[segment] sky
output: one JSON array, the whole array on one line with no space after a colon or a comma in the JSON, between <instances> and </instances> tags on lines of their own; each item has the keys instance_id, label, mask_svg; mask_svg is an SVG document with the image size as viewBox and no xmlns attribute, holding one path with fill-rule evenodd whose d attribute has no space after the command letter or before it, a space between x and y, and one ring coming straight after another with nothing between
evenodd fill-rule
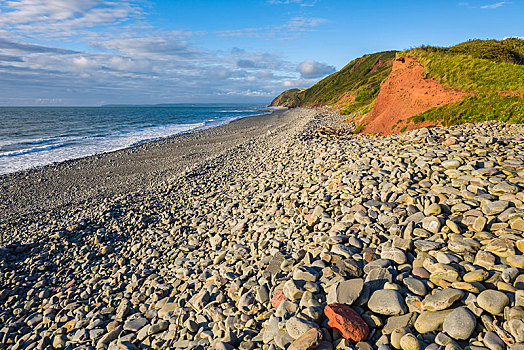
<instances>
[{"instance_id":1,"label":"sky","mask_svg":"<svg viewBox=\"0 0 524 350\"><path fill-rule=\"evenodd\" d=\"M201 103L267 103L282 91L293 87L305 88L346 65L350 61L365 54L387 50L403 50L422 45L450 46L470 39L501 39L515 36L524 38L524 0L502 1L495 0L447 1L255 0L232 1L202 0L0 0L0 106L50 105L83 106L110 104Z\"/></svg>"}]
</instances>

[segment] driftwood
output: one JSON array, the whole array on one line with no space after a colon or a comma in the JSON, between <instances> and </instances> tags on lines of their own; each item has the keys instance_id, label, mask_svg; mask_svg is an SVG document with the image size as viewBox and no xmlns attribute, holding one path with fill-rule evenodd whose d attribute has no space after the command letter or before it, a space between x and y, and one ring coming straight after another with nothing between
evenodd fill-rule
<instances>
[{"instance_id":1,"label":"driftwood","mask_svg":"<svg viewBox=\"0 0 524 350\"><path fill-rule=\"evenodd\" d=\"M352 131L345 128L322 127L320 127L315 130L315 132L316 136L326 138L338 137L350 135L352 134Z\"/></svg>"}]
</instances>

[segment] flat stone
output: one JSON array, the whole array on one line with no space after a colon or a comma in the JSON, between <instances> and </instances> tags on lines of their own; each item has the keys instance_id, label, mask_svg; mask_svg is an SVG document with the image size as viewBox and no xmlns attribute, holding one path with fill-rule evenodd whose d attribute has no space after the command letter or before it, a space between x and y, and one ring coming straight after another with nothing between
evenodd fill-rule
<instances>
[{"instance_id":1,"label":"flat stone","mask_svg":"<svg viewBox=\"0 0 524 350\"><path fill-rule=\"evenodd\" d=\"M453 310L444 310L440 311L424 311L420 314L415 322L414 327L419 333L424 333L436 331L441 331L443 323L445 319Z\"/></svg>"},{"instance_id":2,"label":"flat stone","mask_svg":"<svg viewBox=\"0 0 524 350\"><path fill-rule=\"evenodd\" d=\"M413 243L415 247L415 248L423 252L427 252L433 250L437 250L445 246L445 244L440 242L436 242L425 240L417 240Z\"/></svg>"},{"instance_id":3,"label":"flat stone","mask_svg":"<svg viewBox=\"0 0 524 350\"><path fill-rule=\"evenodd\" d=\"M500 257L506 258L510 256L515 254L514 243L510 239L504 238L496 238L489 241L489 243L485 246L485 250L486 250Z\"/></svg>"},{"instance_id":4,"label":"flat stone","mask_svg":"<svg viewBox=\"0 0 524 350\"><path fill-rule=\"evenodd\" d=\"M463 277L464 282L480 282L484 281L489 277L489 273L485 270L481 270L479 269L477 270L471 271L465 274Z\"/></svg>"},{"instance_id":5,"label":"flat stone","mask_svg":"<svg viewBox=\"0 0 524 350\"><path fill-rule=\"evenodd\" d=\"M479 232L483 231L487 223L487 219L483 216L478 216L473 223L472 227L474 231Z\"/></svg>"},{"instance_id":6,"label":"flat stone","mask_svg":"<svg viewBox=\"0 0 524 350\"><path fill-rule=\"evenodd\" d=\"M276 289L273 296L271 299L271 303L274 308L277 309L282 301L287 300L287 298L284 294L282 289Z\"/></svg>"},{"instance_id":7,"label":"flat stone","mask_svg":"<svg viewBox=\"0 0 524 350\"><path fill-rule=\"evenodd\" d=\"M456 159L452 159L450 160L446 160L441 163L442 166L447 169L455 169L461 166L461 161Z\"/></svg>"},{"instance_id":8,"label":"flat stone","mask_svg":"<svg viewBox=\"0 0 524 350\"><path fill-rule=\"evenodd\" d=\"M486 215L493 216L501 213L509 207L509 203L508 201L498 200L500 201L486 202L482 208L482 212Z\"/></svg>"},{"instance_id":9,"label":"flat stone","mask_svg":"<svg viewBox=\"0 0 524 350\"><path fill-rule=\"evenodd\" d=\"M383 315L398 315L403 314L407 312L407 308L405 303L402 297L399 292L395 290L382 289L374 292L371 296L367 304L369 309L374 312Z\"/></svg>"},{"instance_id":10,"label":"flat stone","mask_svg":"<svg viewBox=\"0 0 524 350\"><path fill-rule=\"evenodd\" d=\"M427 216L436 216L440 214L441 214L442 210L439 204L437 203L431 203L424 211L424 215Z\"/></svg>"},{"instance_id":11,"label":"flat stone","mask_svg":"<svg viewBox=\"0 0 524 350\"><path fill-rule=\"evenodd\" d=\"M382 330L382 334L390 334L396 329L413 326L417 318L418 314L412 312L404 315L388 317L385 325Z\"/></svg>"},{"instance_id":12,"label":"flat stone","mask_svg":"<svg viewBox=\"0 0 524 350\"><path fill-rule=\"evenodd\" d=\"M506 261L508 265L515 268L524 269L524 255L511 255L506 258Z\"/></svg>"},{"instance_id":13,"label":"flat stone","mask_svg":"<svg viewBox=\"0 0 524 350\"><path fill-rule=\"evenodd\" d=\"M397 264L404 264L407 260L406 254L401 250L401 249L392 247L383 248L383 249L381 253L381 259L386 259L394 261Z\"/></svg>"},{"instance_id":14,"label":"flat stone","mask_svg":"<svg viewBox=\"0 0 524 350\"><path fill-rule=\"evenodd\" d=\"M480 266L485 267L483 268L490 269L494 264L495 266L496 258L492 253L485 251L480 250L482 251L478 251L476 255L475 254L474 264Z\"/></svg>"},{"instance_id":15,"label":"flat stone","mask_svg":"<svg viewBox=\"0 0 524 350\"><path fill-rule=\"evenodd\" d=\"M357 262L351 259L343 259L336 262L333 268L334 272L338 274L347 279L360 277L363 275L363 271Z\"/></svg>"},{"instance_id":16,"label":"flat stone","mask_svg":"<svg viewBox=\"0 0 524 350\"><path fill-rule=\"evenodd\" d=\"M517 240L515 245L520 252L524 253L524 239L519 239L521 240Z\"/></svg>"},{"instance_id":17,"label":"flat stone","mask_svg":"<svg viewBox=\"0 0 524 350\"><path fill-rule=\"evenodd\" d=\"M421 345L419 341L416 336L410 333L408 333L403 336L400 340L400 346L402 350L419 350L421 349Z\"/></svg>"},{"instance_id":18,"label":"flat stone","mask_svg":"<svg viewBox=\"0 0 524 350\"><path fill-rule=\"evenodd\" d=\"M434 234L439 233L442 226L441 222L440 221L437 217L433 216L429 217L427 217L422 220L422 228Z\"/></svg>"},{"instance_id":19,"label":"flat stone","mask_svg":"<svg viewBox=\"0 0 524 350\"><path fill-rule=\"evenodd\" d=\"M410 277L403 279L403 282L409 290L413 293L417 295L423 296L427 294L427 292L426 287L424 283L418 279Z\"/></svg>"},{"instance_id":20,"label":"flat stone","mask_svg":"<svg viewBox=\"0 0 524 350\"><path fill-rule=\"evenodd\" d=\"M423 310L432 311L437 311L446 309L452 305L453 303L462 298L464 294L462 291L452 288L445 288L425 297L421 305Z\"/></svg>"},{"instance_id":21,"label":"flat stone","mask_svg":"<svg viewBox=\"0 0 524 350\"><path fill-rule=\"evenodd\" d=\"M322 337L322 332L317 328L312 328L303 334L292 343L286 350L313 350L317 348L321 341Z\"/></svg>"},{"instance_id":22,"label":"flat stone","mask_svg":"<svg viewBox=\"0 0 524 350\"><path fill-rule=\"evenodd\" d=\"M484 344L491 350L505 350L506 347L505 344L496 333L492 331L489 331L485 333L483 340Z\"/></svg>"},{"instance_id":23,"label":"flat stone","mask_svg":"<svg viewBox=\"0 0 524 350\"><path fill-rule=\"evenodd\" d=\"M305 266L301 266L296 268L293 272L293 279L296 280L302 280L307 281L316 282L318 278L318 273L314 268Z\"/></svg>"},{"instance_id":24,"label":"flat stone","mask_svg":"<svg viewBox=\"0 0 524 350\"><path fill-rule=\"evenodd\" d=\"M141 318L137 318L130 320L126 321L124 325L124 330L135 332L139 331L142 328L149 322L146 318L140 317Z\"/></svg>"},{"instance_id":25,"label":"flat stone","mask_svg":"<svg viewBox=\"0 0 524 350\"><path fill-rule=\"evenodd\" d=\"M412 273L414 276L426 279L430 277L430 273L423 267L419 266L413 268Z\"/></svg>"},{"instance_id":26,"label":"flat stone","mask_svg":"<svg viewBox=\"0 0 524 350\"><path fill-rule=\"evenodd\" d=\"M463 307L459 307L451 312L445 319L443 325L443 331L453 338L457 340L462 340L469 339L474 330L476 326L476 318L474 314L468 309Z\"/></svg>"},{"instance_id":27,"label":"flat stone","mask_svg":"<svg viewBox=\"0 0 524 350\"><path fill-rule=\"evenodd\" d=\"M363 288L364 280L360 278L342 281L335 284L330 287L327 297L327 303L330 304L335 303L339 303L351 305L357 300L361 293Z\"/></svg>"},{"instance_id":28,"label":"flat stone","mask_svg":"<svg viewBox=\"0 0 524 350\"><path fill-rule=\"evenodd\" d=\"M292 317L286 321L286 331L293 339L297 339L309 330L318 327L314 323L303 319L298 317Z\"/></svg>"},{"instance_id":29,"label":"flat stone","mask_svg":"<svg viewBox=\"0 0 524 350\"><path fill-rule=\"evenodd\" d=\"M523 218L520 218L513 220L510 222L510 226L512 229L524 232L524 220Z\"/></svg>"},{"instance_id":30,"label":"flat stone","mask_svg":"<svg viewBox=\"0 0 524 350\"><path fill-rule=\"evenodd\" d=\"M516 194L519 190L518 186L516 186L507 182L503 181L495 185L490 189L490 193L491 193L498 196L505 194Z\"/></svg>"},{"instance_id":31,"label":"flat stone","mask_svg":"<svg viewBox=\"0 0 524 350\"><path fill-rule=\"evenodd\" d=\"M481 245L480 243L472 239L457 239L459 240L455 240L448 242L448 249L455 253L465 253L469 252L473 253L480 249Z\"/></svg>"},{"instance_id":32,"label":"flat stone","mask_svg":"<svg viewBox=\"0 0 524 350\"><path fill-rule=\"evenodd\" d=\"M502 292L495 290L486 290L482 292L477 296L477 303L481 308L494 315L500 315L503 313L504 307L508 305L510 301L508 297Z\"/></svg>"},{"instance_id":33,"label":"flat stone","mask_svg":"<svg viewBox=\"0 0 524 350\"><path fill-rule=\"evenodd\" d=\"M457 263L461 261L461 260L457 255L449 253L444 253L446 252L439 251L436 256L436 258L439 263L446 264Z\"/></svg>"}]
</instances>

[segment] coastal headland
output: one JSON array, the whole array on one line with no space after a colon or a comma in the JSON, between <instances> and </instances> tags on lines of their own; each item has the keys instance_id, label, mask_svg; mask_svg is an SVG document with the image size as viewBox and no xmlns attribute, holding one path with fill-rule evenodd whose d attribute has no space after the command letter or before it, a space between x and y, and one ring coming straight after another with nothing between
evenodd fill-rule
<instances>
[{"instance_id":1,"label":"coastal headland","mask_svg":"<svg viewBox=\"0 0 524 350\"><path fill-rule=\"evenodd\" d=\"M350 124L342 124L343 116L321 109L296 108L264 116L246 118L217 128L138 145L131 148L1 177L0 230L0 348L12 349L350 349L524 349L524 126L493 121L445 127L424 128L388 136L354 134Z\"/></svg>"}]
</instances>

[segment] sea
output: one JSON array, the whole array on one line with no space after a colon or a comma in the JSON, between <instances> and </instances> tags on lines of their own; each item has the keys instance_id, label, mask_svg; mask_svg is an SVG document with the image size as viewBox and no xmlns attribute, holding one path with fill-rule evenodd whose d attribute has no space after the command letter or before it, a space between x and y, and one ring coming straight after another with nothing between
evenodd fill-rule
<instances>
[{"instance_id":1,"label":"sea","mask_svg":"<svg viewBox=\"0 0 524 350\"><path fill-rule=\"evenodd\" d=\"M63 161L126 148L143 142L167 137L182 133L219 126L243 117L270 113L270 110L262 105L229 104L227 105L176 105L130 106L74 107L0 107L0 174L6 174Z\"/></svg>"}]
</instances>

